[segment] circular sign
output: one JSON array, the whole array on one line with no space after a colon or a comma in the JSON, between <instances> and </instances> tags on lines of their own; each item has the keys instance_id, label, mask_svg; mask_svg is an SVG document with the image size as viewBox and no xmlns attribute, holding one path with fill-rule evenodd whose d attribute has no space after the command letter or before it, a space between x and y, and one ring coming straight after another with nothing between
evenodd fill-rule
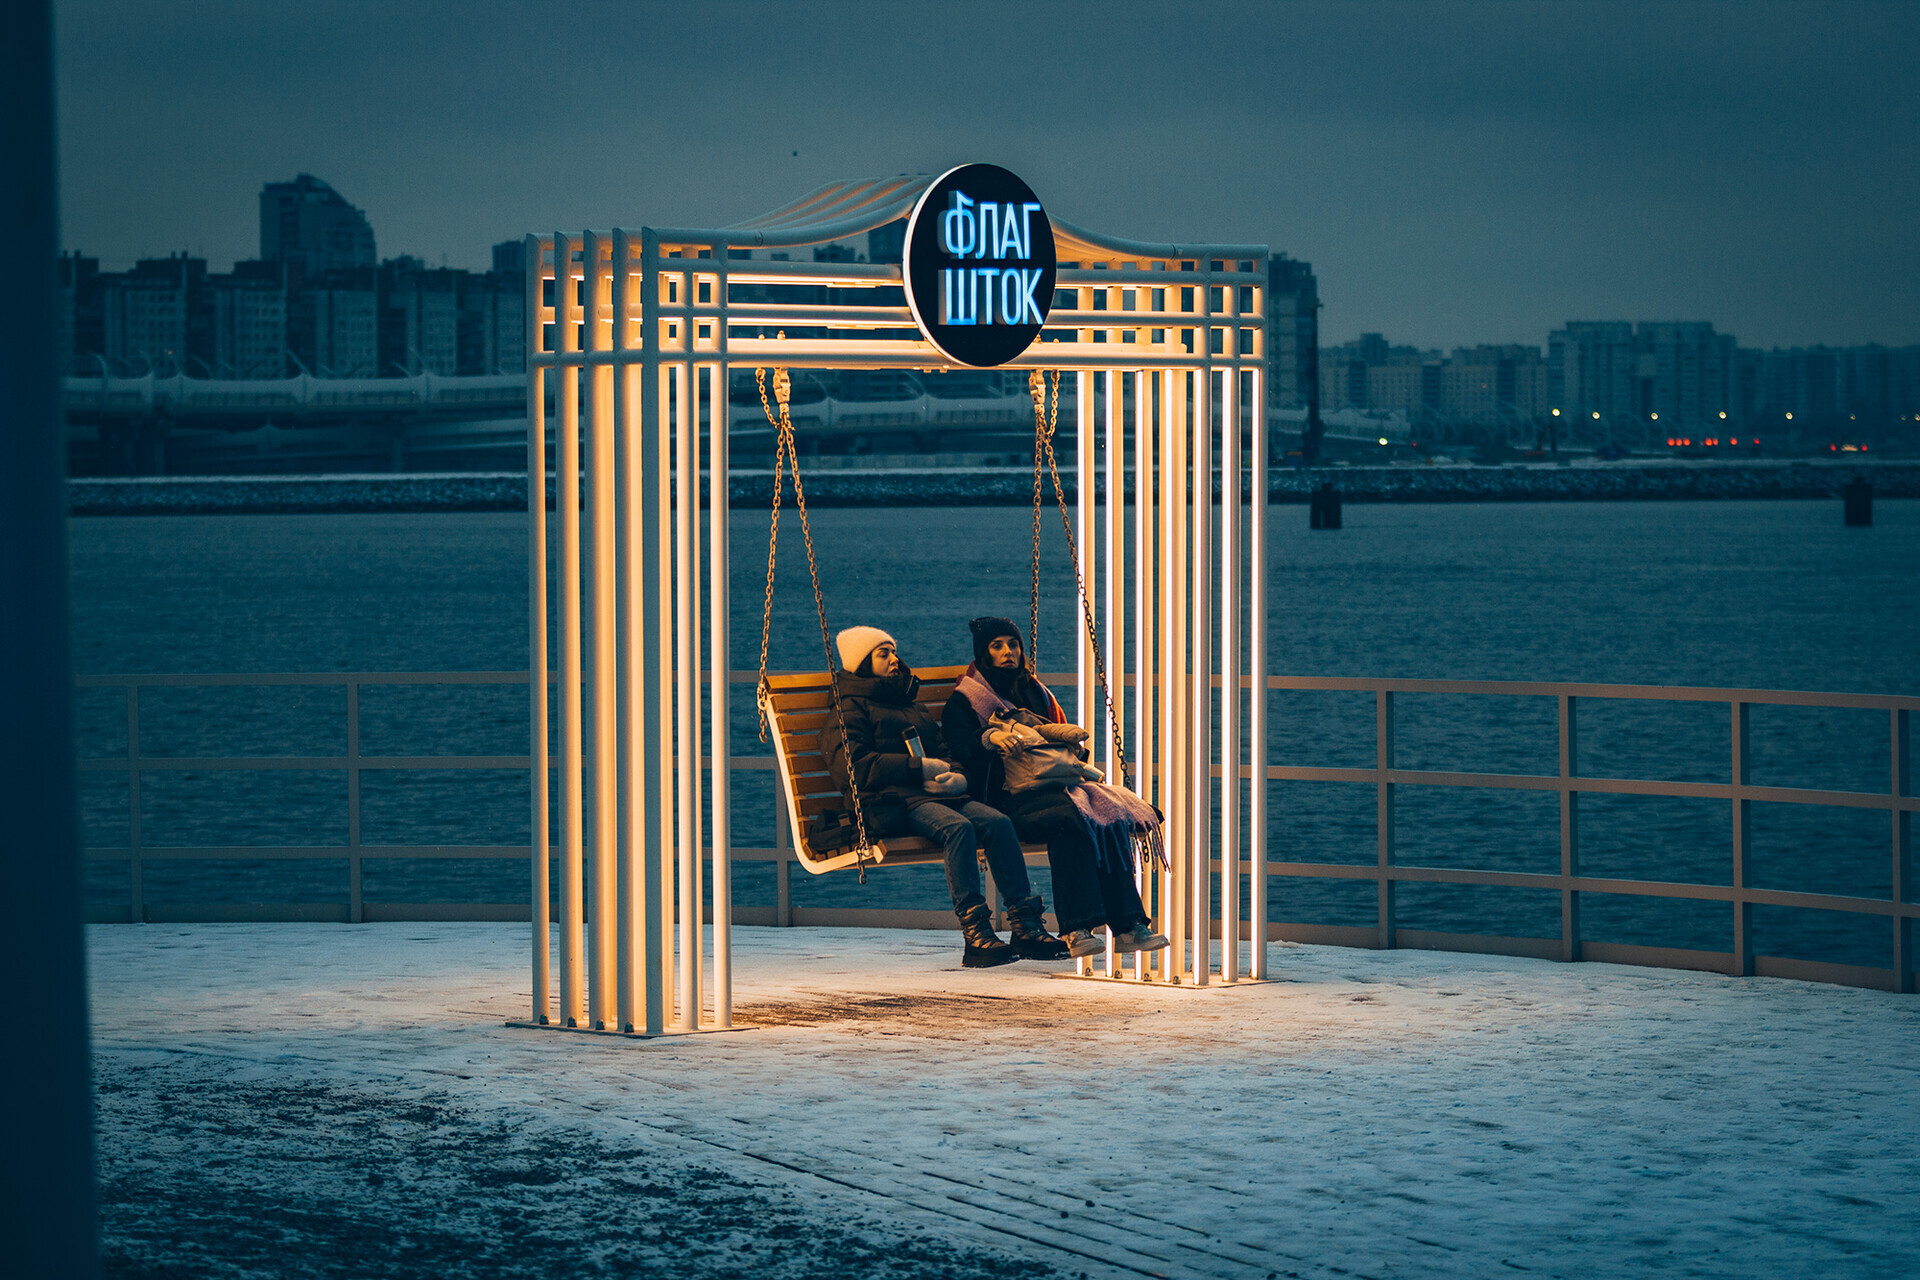
<instances>
[{"instance_id":1,"label":"circular sign","mask_svg":"<svg viewBox=\"0 0 1920 1280\"><path fill-rule=\"evenodd\" d=\"M1050 221L1031 189L1016 175L996 165L974 164L952 169L929 186L917 202L907 225L903 257L904 290L916 323L929 342L954 361L974 367L993 367L1019 356L1037 338L1052 304L1056 274L1056 251Z\"/></svg>"}]
</instances>

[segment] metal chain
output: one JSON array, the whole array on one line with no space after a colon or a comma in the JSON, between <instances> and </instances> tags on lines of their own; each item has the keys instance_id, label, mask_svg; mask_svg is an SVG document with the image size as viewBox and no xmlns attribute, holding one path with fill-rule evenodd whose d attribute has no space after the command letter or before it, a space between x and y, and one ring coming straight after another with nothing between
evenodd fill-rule
<instances>
[{"instance_id":1,"label":"metal chain","mask_svg":"<svg viewBox=\"0 0 1920 1280\"><path fill-rule=\"evenodd\" d=\"M1035 369L1029 375L1029 392L1034 404L1036 422L1033 462L1031 581L1030 596L1030 627L1027 654L1029 670L1038 673L1037 632L1039 596L1042 499L1042 435L1052 432L1045 419L1046 390L1043 371Z\"/></svg>"},{"instance_id":2,"label":"metal chain","mask_svg":"<svg viewBox=\"0 0 1920 1280\"><path fill-rule=\"evenodd\" d=\"M857 842L854 850L861 884L865 883L869 844L858 784L852 775L852 761L843 708L834 677L837 662L829 631L805 496L797 459L797 447L790 415L790 379L785 369L774 370L774 394L780 408L777 419L766 400L764 370L755 370L764 409L777 434L776 477L783 458L791 469L797 509L800 519L817 618L826 659L828 693L848 761L849 796L855 817ZM764 618L760 687L763 721L772 698L765 675L768 637L770 627L775 543L770 539L767 599ZM777 521L780 481L776 478L773 537L777 539Z\"/></svg>"},{"instance_id":3,"label":"metal chain","mask_svg":"<svg viewBox=\"0 0 1920 1280\"><path fill-rule=\"evenodd\" d=\"M1037 439L1043 439L1046 463L1049 471L1076 581L1077 592L1113 739L1115 758L1121 772L1122 784L1132 791L1131 772L1126 757L1120 723L1117 717L1090 600L1081 574L1076 542L1067 511L1053 442L1059 407L1059 370L1052 370L1052 412L1043 432L1037 431ZM1080 476L1080 484L1092 484L1092 476ZM1039 427L1039 416L1036 412L1036 422Z\"/></svg>"},{"instance_id":4,"label":"metal chain","mask_svg":"<svg viewBox=\"0 0 1920 1280\"><path fill-rule=\"evenodd\" d=\"M768 401L764 368L756 368L755 375L763 408L771 424L775 426L777 443L774 473L775 480L773 493L760 653L759 676L756 689L764 695L767 686L767 674L776 569L776 556L782 500L786 439L786 433L779 431L777 419ZM761 699L759 739L763 744L768 741L768 703L763 695ZM776 370L776 388L783 372Z\"/></svg>"}]
</instances>

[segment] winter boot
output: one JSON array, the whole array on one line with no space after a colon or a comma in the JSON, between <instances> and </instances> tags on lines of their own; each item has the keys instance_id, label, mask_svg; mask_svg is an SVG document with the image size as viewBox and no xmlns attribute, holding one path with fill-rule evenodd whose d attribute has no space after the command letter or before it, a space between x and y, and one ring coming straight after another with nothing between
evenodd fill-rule
<instances>
[{"instance_id":1,"label":"winter boot","mask_svg":"<svg viewBox=\"0 0 1920 1280\"><path fill-rule=\"evenodd\" d=\"M1070 956L1076 959L1082 959L1104 954L1106 947L1105 939L1087 930L1078 930L1069 932L1063 940L1068 946Z\"/></svg>"},{"instance_id":2,"label":"winter boot","mask_svg":"<svg viewBox=\"0 0 1920 1280\"><path fill-rule=\"evenodd\" d=\"M1168 937L1153 930L1151 921L1140 921L1128 930L1114 935L1116 953L1148 952L1163 949L1171 945Z\"/></svg>"},{"instance_id":3,"label":"winter boot","mask_svg":"<svg viewBox=\"0 0 1920 1280\"><path fill-rule=\"evenodd\" d=\"M964 940L963 967L994 967L1017 961L1021 957L1015 948L998 938L991 927L991 916L985 904L977 903L959 914Z\"/></svg>"},{"instance_id":4,"label":"winter boot","mask_svg":"<svg viewBox=\"0 0 1920 1280\"><path fill-rule=\"evenodd\" d=\"M1009 903L1007 910L1012 947L1021 958L1032 960L1057 960L1069 958L1069 950L1066 944L1046 931L1042 920L1043 904L1038 894Z\"/></svg>"}]
</instances>

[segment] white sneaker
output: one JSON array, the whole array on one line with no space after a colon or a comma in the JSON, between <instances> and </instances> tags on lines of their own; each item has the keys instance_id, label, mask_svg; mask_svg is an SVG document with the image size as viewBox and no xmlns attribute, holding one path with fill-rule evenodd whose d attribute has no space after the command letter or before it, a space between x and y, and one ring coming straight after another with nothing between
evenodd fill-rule
<instances>
[{"instance_id":1,"label":"white sneaker","mask_svg":"<svg viewBox=\"0 0 1920 1280\"><path fill-rule=\"evenodd\" d=\"M1166 948L1171 944L1169 938L1154 931L1149 922L1142 922L1131 929L1114 935L1115 952L1121 954L1132 952L1154 951Z\"/></svg>"},{"instance_id":2,"label":"white sneaker","mask_svg":"<svg viewBox=\"0 0 1920 1280\"><path fill-rule=\"evenodd\" d=\"M1085 958L1105 953L1105 940L1086 930L1076 930L1066 935L1063 939L1068 944L1070 956L1074 958Z\"/></svg>"}]
</instances>

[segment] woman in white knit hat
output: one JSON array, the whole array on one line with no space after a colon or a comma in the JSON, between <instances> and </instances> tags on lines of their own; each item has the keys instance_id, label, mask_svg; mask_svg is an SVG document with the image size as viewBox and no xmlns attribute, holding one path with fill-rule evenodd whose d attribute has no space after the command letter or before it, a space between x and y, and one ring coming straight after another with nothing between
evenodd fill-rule
<instances>
[{"instance_id":1,"label":"woman in white knit hat","mask_svg":"<svg viewBox=\"0 0 1920 1280\"><path fill-rule=\"evenodd\" d=\"M865 825L871 837L917 833L944 849L946 879L965 940L964 966L991 967L1022 958L1061 959L1068 948L1041 925L1041 900L1033 893L1012 821L998 810L970 798L968 777L949 761L938 718L917 703L918 679L901 659L892 636L876 627L854 626L838 633L835 642L842 669L833 676L845 727L844 740L836 717L827 717L820 743L834 778L848 794L858 785ZM996 883L1008 900L1013 943L1002 942L993 932L977 863L976 848L983 848Z\"/></svg>"}]
</instances>

